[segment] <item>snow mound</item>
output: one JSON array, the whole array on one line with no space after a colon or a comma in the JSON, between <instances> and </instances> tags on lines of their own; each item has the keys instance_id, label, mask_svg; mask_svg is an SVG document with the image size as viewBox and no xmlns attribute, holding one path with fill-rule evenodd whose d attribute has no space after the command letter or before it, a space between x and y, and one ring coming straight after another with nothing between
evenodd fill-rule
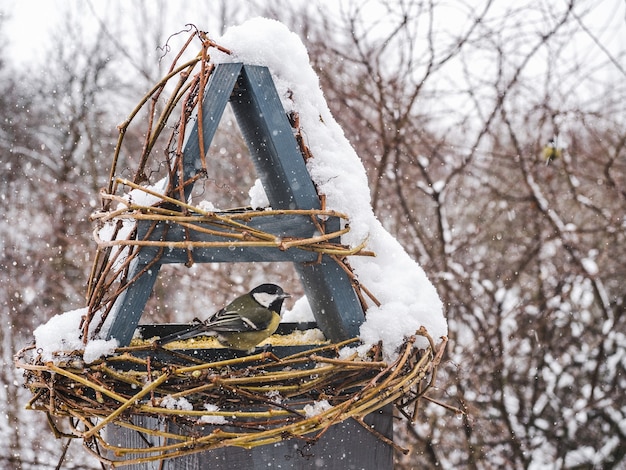
<instances>
[{"instance_id":1,"label":"snow mound","mask_svg":"<svg viewBox=\"0 0 626 470\"><path fill-rule=\"evenodd\" d=\"M46 323L37 327L34 331L34 335L37 349L41 352L43 362L47 362L51 361L56 362L63 360L64 358L60 356L55 356L55 352L70 352L84 349L83 359L86 363L90 363L102 357L114 352L118 345L117 340L105 340L99 339L90 341L85 345L80 336L81 331L80 324L82 317L87 314L87 307L61 313L54 316Z\"/></svg>"}]
</instances>

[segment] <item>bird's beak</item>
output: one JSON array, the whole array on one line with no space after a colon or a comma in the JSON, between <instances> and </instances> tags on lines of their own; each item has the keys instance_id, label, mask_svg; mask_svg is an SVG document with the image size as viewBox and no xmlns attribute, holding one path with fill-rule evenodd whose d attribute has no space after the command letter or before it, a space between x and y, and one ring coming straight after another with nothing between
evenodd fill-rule
<instances>
[{"instance_id":1,"label":"bird's beak","mask_svg":"<svg viewBox=\"0 0 626 470\"><path fill-rule=\"evenodd\" d=\"M284 294L281 294L280 298L284 299L286 298L290 298L291 296L291 294L284 292L282 293Z\"/></svg>"}]
</instances>

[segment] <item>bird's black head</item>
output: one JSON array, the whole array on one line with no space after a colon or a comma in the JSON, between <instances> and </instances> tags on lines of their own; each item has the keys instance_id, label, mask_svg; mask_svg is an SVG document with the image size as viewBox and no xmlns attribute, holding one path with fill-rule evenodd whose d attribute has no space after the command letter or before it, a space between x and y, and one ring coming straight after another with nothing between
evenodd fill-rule
<instances>
[{"instance_id":1,"label":"bird's black head","mask_svg":"<svg viewBox=\"0 0 626 470\"><path fill-rule=\"evenodd\" d=\"M262 306L278 313L280 313L284 299L291 296L287 293L286 294L280 286L273 284L261 284L250 291L250 295Z\"/></svg>"}]
</instances>

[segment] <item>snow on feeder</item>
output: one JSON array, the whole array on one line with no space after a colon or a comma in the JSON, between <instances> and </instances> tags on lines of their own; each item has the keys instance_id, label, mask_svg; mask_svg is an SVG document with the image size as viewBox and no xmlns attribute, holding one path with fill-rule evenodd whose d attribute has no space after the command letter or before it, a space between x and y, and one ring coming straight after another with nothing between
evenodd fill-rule
<instances>
[{"instance_id":1,"label":"snow on feeder","mask_svg":"<svg viewBox=\"0 0 626 470\"><path fill-rule=\"evenodd\" d=\"M374 414L393 402L409 419L416 419L417 401L433 383L446 342L447 328L439 297L421 269L373 215L364 167L330 113L305 49L298 37L273 20L256 19L230 29L217 43L194 31L184 48L199 40L201 52L180 65L181 50L167 75L148 92L121 128L108 186L102 193L102 209L93 215L97 252L89 281L86 307L57 316L35 330L36 344L19 352L15 363L26 371L26 384L34 395L28 406L52 416L70 417L70 436L80 438L97 458L114 466L137 465L220 449L257 449L283 459L293 446L275 449L277 443L297 442L319 446L340 427L346 440L346 426L355 426L373 441L372 449L392 449L391 415ZM166 325L138 325L162 264L254 261L293 262L315 317L314 325L282 324L265 349L251 354L227 350L209 340L158 347L151 338L169 333ZM189 203L193 184L211 172L209 148L227 103L231 105L268 200L268 207L220 211ZM132 180L119 177L117 165L128 125L146 108L145 144ZM156 157L155 143L165 129L174 127L164 156ZM350 462L373 462L366 449L360 450ZM391 451L384 453L377 469L391 466ZM155 100L167 91L169 98L158 113ZM346 468L339 458L325 468ZM160 174L148 169L165 168Z\"/></svg>"}]
</instances>

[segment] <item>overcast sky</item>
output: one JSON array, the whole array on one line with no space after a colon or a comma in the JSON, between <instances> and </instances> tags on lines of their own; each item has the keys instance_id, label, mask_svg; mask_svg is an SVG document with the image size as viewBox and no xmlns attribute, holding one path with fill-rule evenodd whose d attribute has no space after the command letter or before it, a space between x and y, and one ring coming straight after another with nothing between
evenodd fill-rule
<instances>
[{"instance_id":1,"label":"overcast sky","mask_svg":"<svg viewBox=\"0 0 626 470\"><path fill-rule=\"evenodd\" d=\"M30 62L41 63L54 33L69 5L79 5L83 6L85 22L93 21L96 28L97 24L93 11L104 18L106 10L124 10L133 0L108 0L104 2L96 0L0 0L0 13L8 18L3 28L4 56L10 61L25 64ZM605 54L598 54L598 46L588 47L594 40L598 42L615 57L623 56L626 49L625 23L626 19L626 2L622 0L597 0L577 3L576 12L583 18L581 27L588 29L595 38L587 37L587 43L574 48L581 52L595 51L587 60L601 59L606 60ZM206 0L186 0L180 3L176 2L168 3L168 24L172 32L178 31L187 23L193 23L202 28L208 28L196 12L208 10ZM510 8L512 4L507 0L496 0L492 8L492 12ZM335 8L338 0L307 0L313 4L322 4L326 12L331 3ZM468 4L484 5L485 0L468 0ZM158 8L158 2L148 1L145 5L149 8ZM565 0L544 0L549 4L555 5ZM623 58L618 60L622 69L626 69L626 64ZM519 5L537 0L520 0ZM446 23L452 20L446 11L445 16ZM178 12L171 14L178 7Z\"/></svg>"},{"instance_id":2,"label":"overcast sky","mask_svg":"<svg viewBox=\"0 0 626 470\"><path fill-rule=\"evenodd\" d=\"M6 41L5 55L12 60L23 62L42 58L42 47L48 39L51 32L59 18L58 12L62 3L68 3L61 0L0 0L0 12L7 17L6 24L3 28L4 32L3 42Z\"/></svg>"},{"instance_id":3,"label":"overcast sky","mask_svg":"<svg viewBox=\"0 0 626 470\"><path fill-rule=\"evenodd\" d=\"M133 0L106 0L106 2L95 0L0 0L0 13L7 18L3 30L5 45L5 55L8 59L22 64L31 61L42 61L54 33L58 31L59 25L68 9L80 4L83 10L82 17L86 23L91 22L97 27L97 20L93 11L101 18L106 19L106 11L124 11ZM201 11L207 11L207 0L185 0L185 2L173 2L168 5L168 12L171 17L168 23L172 32L178 31L187 23L193 23L202 28L206 27L198 16L196 12ZM159 3L150 1L145 4L150 9L157 10ZM176 14L171 13L178 8Z\"/></svg>"}]
</instances>

